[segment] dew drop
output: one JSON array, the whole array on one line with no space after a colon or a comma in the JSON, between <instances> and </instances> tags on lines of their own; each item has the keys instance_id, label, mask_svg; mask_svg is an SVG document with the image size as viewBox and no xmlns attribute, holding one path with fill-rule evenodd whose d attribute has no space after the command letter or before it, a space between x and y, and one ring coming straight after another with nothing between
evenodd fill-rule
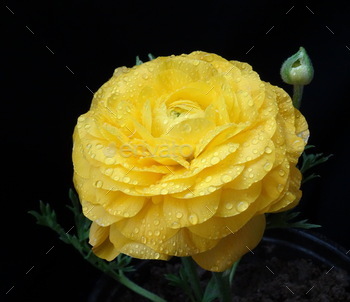
<instances>
[{"instance_id":1,"label":"dew drop","mask_svg":"<svg viewBox=\"0 0 350 302\"><path fill-rule=\"evenodd\" d=\"M205 179L205 182L209 183L212 179L212 177L211 176L207 176Z\"/></svg>"},{"instance_id":2,"label":"dew drop","mask_svg":"<svg viewBox=\"0 0 350 302\"><path fill-rule=\"evenodd\" d=\"M153 221L154 225L157 225L155 226L159 225L160 221L157 219Z\"/></svg>"},{"instance_id":3,"label":"dew drop","mask_svg":"<svg viewBox=\"0 0 350 302\"><path fill-rule=\"evenodd\" d=\"M113 171L113 169L111 168L109 168L105 170L105 174L109 176L112 175Z\"/></svg>"},{"instance_id":4,"label":"dew drop","mask_svg":"<svg viewBox=\"0 0 350 302\"><path fill-rule=\"evenodd\" d=\"M135 234L138 234L139 233L139 229L137 228L135 228L134 231Z\"/></svg>"},{"instance_id":5,"label":"dew drop","mask_svg":"<svg viewBox=\"0 0 350 302\"><path fill-rule=\"evenodd\" d=\"M164 195L168 194L168 190L166 189L162 189L160 192L160 194Z\"/></svg>"},{"instance_id":6,"label":"dew drop","mask_svg":"<svg viewBox=\"0 0 350 302\"><path fill-rule=\"evenodd\" d=\"M154 232L155 236L159 236L160 235L160 231L158 230L157 230Z\"/></svg>"},{"instance_id":7,"label":"dew drop","mask_svg":"<svg viewBox=\"0 0 350 302\"><path fill-rule=\"evenodd\" d=\"M215 157L217 156L213 157L210 161L212 165L214 165L218 163L219 163L220 160L219 157Z\"/></svg>"},{"instance_id":8,"label":"dew drop","mask_svg":"<svg viewBox=\"0 0 350 302\"><path fill-rule=\"evenodd\" d=\"M277 189L278 192L282 192L284 188L284 185L282 184L278 184Z\"/></svg>"},{"instance_id":9,"label":"dew drop","mask_svg":"<svg viewBox=\"0 0 350 302\"><path fill-rule=\"evenodd\" d=\"M180 223L179 223L175 221L175 222L172 223L171 226L173 229L177 229L180 228Z\"/></svg>"},{"instance_id":10,"label":"dew drop","mask_svg":"<svg viewBox=\"0 0 350 302\"><path fill-rule=\"evenodd\" d=\"M194 225L198 223L198 216L195 214L191 214L189 217L189 219L190 223Z\"/></svg>"},{"instance_id":11,"label":"dew drop","mask_svg":"<svg viewBox=\"0 0 350 302\"><path fill-rule=\"evenodd\" d=\"M225 204L225 208L228 210L231 210L233 208L233 204L229 202Z\"/></svg>"},{"instance_id":12,"label":"dew drop","mask_svg":"<svg viewBox=\"0 0 350 302\"><path fill-rule=\"evenodd\" d=\"M146 244L147 240L147 238L143 236L141 238L141 242L144 244Z\"/></svg>"},{"instance_id":13,"label":"dew drop","mask_svg":"<svg viewBox=\"0 0 350 302\"><path fill-rule=\"evenodd\" d=\"M176 218L180 219L183 215L181 212L177 212L176 214Z\"/></svg>"},{"instance_id":14,"label":"dew drop","mask_svg":"<svg viewBox=\"0 0 350 302\"><path fill-rule=\"evenodd\" d=\"M127 176L123 178L123 180L125 183L129 183L130 181L130 177L127 177Z\"/></svg>"},{"instance_id":15,"label":"dew drop","mask_svg":"<svg viewBox=\"0 0 350 302\"><path fill-rule=\"evenodd\" d=\"M99 180L95 182L95 186L98 188L101 188L103 184L104 183L100 180Z\"/></svg>"},{"instance_id":16,"label":"dew drop","mask_svg":"<svg viewBox=\"0 0 350 302\"><path fill-rule=\"evenodd\" d=\"M270 162L266 162L263 167L265 171L270 171L270 170L272 166Z\"/></svg>"},{"instance_id":17,"label":"dew drop","mask_svg":"<svg viewBox=\"0 0 350 302\"><path fill-rule=\"evenodd\" d=\"M272 149L271 148L267 146L265 149L265 153L269 154L272 153Z\"/></svg>"},{"instance_id":18,"label":"dew drop","mask_svg":"<svg viewBox=\"0 0 350 302\"><path fill-rule=\"evenodd\" d=\"M191 127L189 124L183 124L182 127L182 131L187 133L191 132L192 128Z\"/></svg>"},{"instance_id":19,"label":"dew drop","mask_svg":"<svg viewBox=\"0 0 350 302\"><path fill-rule=\"evenodd\" d=\"M238 212L242 212L246 210L248 208L249 204L245 201L242 201L238 203L237 206L237 208L236 206Z\"/></svg>"},{"instance_id":20,"label":"dew drop","mask_svg":"<svg viewBox=\"0 0 350 302\"><path fill-rule=\"evenodd\" d=\"M208 189L208 191L212 193L213 192L217 189L213 186L210 186Z\"/></svg>"},{"instance_id":21,"label":"dew drop","mask_svg":"<svg viewBox=\"0 0 350 302\"><path fill-rule=\"evenodd\" d=\"M285 174L285 171L281 169L279 170L279 174L282 178Z\"/></svg>"},{"instance_id":22,"label":"dew drop","mask_svg":"<svg viewBox=\"0 0 350 302\"><path fill-rule=\"evenodd\" d=\"M155 254L154 258L157 259L161 258L160 257L160 254L159 253L155 253Z\"/></svg>"},{"instance_id":23,"label":"dew drop","mask_svg":"<svg viewBox=\"0 0 350 302\"><path fill-rule=\"evenodd\" d=\"M222 176L221 179L223 183L227 183L231 181L232 181L232 177L229 175L226 174Z\"/></svg>"}]
</instances>

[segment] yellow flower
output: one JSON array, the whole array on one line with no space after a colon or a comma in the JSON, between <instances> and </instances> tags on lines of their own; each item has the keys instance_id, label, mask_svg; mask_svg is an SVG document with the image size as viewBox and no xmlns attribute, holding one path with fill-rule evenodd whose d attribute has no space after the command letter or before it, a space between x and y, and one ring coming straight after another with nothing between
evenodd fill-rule
<instances>
[{"instance_id":1,"label":"yellow flower","mask_svg":"<svg viewBox=\"0 0 350 302\"><path fill-rule=\"evenodd\" d=\"M261 80L248 64L235 61L228 61L217 55L198 51L187 55L161 57L132 68L121 67L115 70L114 75L95 93L90 110L78 118L74 134L73 162L74 166L74 183L80 197L84 214L93 221L90 232L90 242L96 255L110 261L120 253L143 259L168 259L172 256L191 256L203 268L213 271L223 271L244 254L255 247L261 239L265 228L264 214L289 209L296 206L301 196L300 186L301 174L295 166L309 136L307 123L298 110L293 107L290 97L281 89Z\"/></svg>"}]
</instances>

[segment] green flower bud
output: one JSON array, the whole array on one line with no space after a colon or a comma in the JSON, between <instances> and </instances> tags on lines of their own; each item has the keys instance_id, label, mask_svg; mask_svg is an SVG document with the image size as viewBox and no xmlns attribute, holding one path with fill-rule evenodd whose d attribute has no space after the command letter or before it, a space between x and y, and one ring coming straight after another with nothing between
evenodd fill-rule
<instances>
[{"instance_id":1,"label":"green flower bud","mask_svg":"<svg viewBox=\"0 0 350 302\"><path fill-rule=\"evenodd\" d=\"M283 64L280 71L281 76L284 82L288 84L297 85L306 85L310 83L313 79L314 71L311 61L304 48L300 47L299 51L295 54L288 58Z\"/></svg>"}]
</instances>

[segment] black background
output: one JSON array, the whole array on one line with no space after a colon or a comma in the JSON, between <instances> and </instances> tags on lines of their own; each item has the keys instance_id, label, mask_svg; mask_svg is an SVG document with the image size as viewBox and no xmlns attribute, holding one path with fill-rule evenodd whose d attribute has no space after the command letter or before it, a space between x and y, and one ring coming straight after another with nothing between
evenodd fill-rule
<instances>
[{"instance_id":1,"label":"black background","mask_svg":"<svg viewBox=\"0 0 350 302\"><path fill-rule=\"evenodd\" d=\"M56 209L59 219L68 231L73 224L65 205L69 203L68 190L72 187L71 136L77 117L88 110L94 92L110 77L117 66L134 66L136 54L146 61L149 51L156 56L186 53L197 50L217 53L226 58L249 62L262 78L291 92L291 87L281 82L279 71L281 63L302 45L307 49L315 68L315 79L305 90L302 111L308 120L311 133L310 143L317 146L314 151L335 154L330 161L316 170L323 176L304 186L304 196L300 207L304 217L324 227L318 231L344 246L346 250L350 250L350 241L349 126L350 40L350 2L305 2L301 4L285 1L235 1L187 2L175 1L155 4L151 1L136 2L104 1L6 1L1 3L1 110L2 181L1 192L1 245L0 300L34 301L57 301L63 298L74 298L83 302L100 274L86 263L71 247L61 243L51 231L36 225L27 211L38 208L39 199L50 203Z\"/></svg>"}]
</instances>

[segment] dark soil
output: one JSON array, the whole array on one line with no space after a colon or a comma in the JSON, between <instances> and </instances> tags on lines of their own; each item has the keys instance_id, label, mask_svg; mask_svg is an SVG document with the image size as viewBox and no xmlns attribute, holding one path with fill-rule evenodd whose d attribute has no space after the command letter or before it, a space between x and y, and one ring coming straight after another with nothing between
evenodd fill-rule
<instances>
[{"instance_id":1,"label":"dark soil","mask_svg":"<svg viewBox=\"0 0 350 302\"><path fill-rule=\"evenodd\" d=\"M350 301L350 277L347 272L339 268L327 266L313 261L309 259L298 258L285 260L281 257L274 256L274 247L266 243L261 245L251 253L247 254L242 260L237 269L232 290L234 297L232 302L311 302L333 302ZM134 276L132 277L135 282L164 298L170 302L181 301L183 302L188 301L187 297L177 288L168 285L168 281L164 278L164 274L175 273L178 271L180 265L178 259L175 258L169 262L159 261L149 261L145 267L138 269ZM101 300L100 297L97 301L128 301L143 302L149 301L124 288L108 298ZM210 279L211 273L200 270L203 285Z\"/></svg>"}]
</instances>

